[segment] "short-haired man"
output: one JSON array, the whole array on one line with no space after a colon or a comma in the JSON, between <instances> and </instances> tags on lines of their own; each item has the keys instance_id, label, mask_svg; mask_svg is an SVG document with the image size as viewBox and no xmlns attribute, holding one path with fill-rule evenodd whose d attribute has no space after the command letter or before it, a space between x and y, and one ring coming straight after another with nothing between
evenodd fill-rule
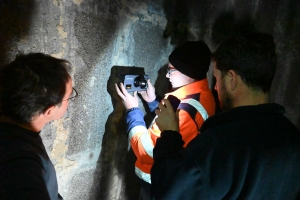
<instances>
[{"instance_id":1,"label":"short-haired man","mask_svg":"<svg viewBox=\"0 0 300 200\"><path fill-rule=\"evenodd\" d=\"M201 41L190 41L177 48L170 54L169 59L168 71L166 75L171 83L174 90L173 92L166 94L164 98L172 99L174 109L179 108L179 128L186 145L199 134L199 129L206 118L213 115L215 110L215 103L213 95L209 88L206 76L208 70L211 62L211 53L207 45ZM142 196L150 197L151 183L150 172L153 162L153 149L156 143L156 139L160 136L160 131L154 121L147 130L144 120L144 115L138 107L138 101L136 91L134 96L130 95L121 83L120 87L121 91L116 84L117 93L122 98L124 105L127 110L126 117L131 146L137 158L135 165L135 171L142 186L141 191L141 199L148 199ZM154 88L148 79L148 87L147 91L141 93L142 97L148 104L151 111L154 111L157 107L159 102L156 98Z\"/></svg>"},{"instance_id":2,"label":"short-haired man","mask_svg":"<svg viewBox=\"0 0 300 200\"><path fill-rule=\"evenodd\" d=\"M220 45L214 56L214 75L216 79L215 89L217 90L221 106L225 112L212 116L205 121L200 129L201 134L189 143L186 148L182 149L183 142L179 133L176 118L169 102L164 100L164 105L160 104L156 112L158 116L156 120L158 126L163 131L154 148L154 163L151 172L153 194L156 199L244 199L296 199L300 191L300 132L284 115L284 107L274 103L269 103L269 94L276 67L276 61L275 44L271 35L263 33L251 33L237 36Z\"/></svg>"},{"instance_id":3,"label":"short-haired man","mask_svg":"<svg viewBox=\"0 0 300 200\"><path fill-rule=\"evenodd\" d=\"M31 54L17 56L16 59L4 67L0 72L0 199L20 199L24 200L41 199L45 200L49 199L53 200L62 199L58 192L58 187L55 169L48 156L39 134L47 122L61 118L67 109L69 100L77 96L77 92L72 88L72 80L69 74L70 64L68 61L51 57L51 56L39 53L29 53Z\"/></svg>"}]
</instances>

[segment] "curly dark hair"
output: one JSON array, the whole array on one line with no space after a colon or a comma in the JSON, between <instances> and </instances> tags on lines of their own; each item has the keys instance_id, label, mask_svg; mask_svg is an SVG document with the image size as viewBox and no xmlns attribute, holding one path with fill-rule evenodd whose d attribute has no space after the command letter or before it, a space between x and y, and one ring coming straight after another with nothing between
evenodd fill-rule
<instances>
[{"instance_id":1,"label":"curly dark hair","mask_svg":"<svg viewBox=\"0 0 300 200\"><path fill-rule=\"evenodd\" d=\"M213 56L213 60L216 61L216 67L221 71L223 76L230 70L234 70L241 78L245 83L248 86L256 90L261 90L265 93L269 93L276 69L277 57L275 50L275 44L272 35L265 33L257 32L255 33L244 33L240 35L234 37L221 44L217 49Z\"/></svg>"},{"instance_id":2,"label":"curly dark hair","mask_svg":"<svg viewBox=\"0 0 300 200\"><path fill-rule=\"evenodd\" d=\"M69 71L70 73L71 65L67 60L59 59L40 53L30 53L28 54L24 54L18 55L14 61L4 67L0 72L0 114L16 122L25 123L29 123L36 114L40 114L47 110L51 106L58 105L62 102L66 89L66 85L70 78Z\"/></svg>"}]
</instances>

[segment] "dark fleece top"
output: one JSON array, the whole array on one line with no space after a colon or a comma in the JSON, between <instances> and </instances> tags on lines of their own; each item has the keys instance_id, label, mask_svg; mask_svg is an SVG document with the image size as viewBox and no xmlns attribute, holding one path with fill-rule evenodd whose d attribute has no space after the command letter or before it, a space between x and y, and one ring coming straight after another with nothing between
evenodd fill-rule
<instances>
[{"instance_id":1,"label":"dark fleece top","mask_svg":"<svg viewBox=\"0 0 300 200\"><path fill-rule=\"evenodd\" d=\"M28 130L11 124L0 122L0 199L4 199L8 200L13 199L31 200L35 199L38 200L46 200L50 199L52 200L63 199L58 193L57 179L55 169L48 156L39 134L39 132L33 132Z\"/></svg>"},{"instance_id":2,"label":"dark fleece top","mask_svg":"<svg viewBox=\"0 0 300 200\"><path fill-rule=\"evenodd\" d=\"M300 190L300 132L284 115L285 109L281 106L277 104L261 104L263 105L237 107L209 118L204 122L200 130L201 134L191 141L185 149L181 148L183 143L180 133L172 131L165 131L157 141L156 147L154 149L154 164L151 170L152 192L156 200L163 199L199 199L203 200L234 199L248 199L263 200L270 199L287 200L298 199Z\"/></svg>"}]
</instances>

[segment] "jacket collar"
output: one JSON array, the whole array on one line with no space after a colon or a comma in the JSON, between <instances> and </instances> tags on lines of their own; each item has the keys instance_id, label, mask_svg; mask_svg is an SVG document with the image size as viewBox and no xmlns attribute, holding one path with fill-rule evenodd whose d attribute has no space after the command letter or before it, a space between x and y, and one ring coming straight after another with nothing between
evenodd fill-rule
<instances>
[{"instance_id":1,"label":"jacket collar","mask_svg":"<svg viewBox=\"0 0 300 200\"><path fill-rule=\"evenodd\" d=\"M185 98L187 94L192 94L199 93L204 90L208 90L209 89L208 82L207 78L200 80L181 87L172 92L164 94L166 99L169 95L177 96L176 97L181 100Z\"/></svg>"},{"instance_id":2,"label":"jacket collar","mask_svg":"<svg viewBox=\"0 0 300 200\"><path fill-rule=\"evenodd\" d=\"M252 118L259 115L274 114L284 114L286 109L282 106L278 104L274 103L267 103L269 104L264 104L249 106L242 106L230 109L230 110L219 113L213 116L208 118L202 125L200 131L200 132L204 132L207 129L224 124L229 123L236 121L237 122L241 120L241 119Z\"/></svg>"}]
</instances>

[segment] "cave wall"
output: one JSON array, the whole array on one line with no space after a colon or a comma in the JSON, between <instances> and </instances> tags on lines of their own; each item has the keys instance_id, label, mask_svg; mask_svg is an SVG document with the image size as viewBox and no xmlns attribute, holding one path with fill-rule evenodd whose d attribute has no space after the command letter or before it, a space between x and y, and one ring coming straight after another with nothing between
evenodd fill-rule
<instances>
[{"instance_id":1,"label":"cave wall","mask_svg":"<svg viewBox=\"0 0 300 200\"><path fill-rule=\"evenodd\" d=\"M299 79L300 25L300 3L296 0L283 1L275 0L224 0L152 0L51 0L47 1L37 0L2 0L0 4L0 62L1 66L13 59L17 53L42 52L60 58L68 59L72 64L74 85L80 95L75 101L71 102L67 112L63 118L47 124L41 134L45 145L57 172L60 193L66 200L121 199L137 199L139 190L134 174L134 155L128 148L128 142L124 117L125 110L114 89L114 83L119 82L117 74L148 74L159 95L163 95L168 89L168 81L165 76L169 53L178 45L187 40L204 40L213 52L221 42L232 35L245 30L258 30L273 34L277 46L278 60L278 67L271 92L271 100L284 105L287 111L286 116L300 129L300 83ZM140 108L144 111L147 124L151 120L151 116L140 100Z\"/></svg>"}]
</instances>

